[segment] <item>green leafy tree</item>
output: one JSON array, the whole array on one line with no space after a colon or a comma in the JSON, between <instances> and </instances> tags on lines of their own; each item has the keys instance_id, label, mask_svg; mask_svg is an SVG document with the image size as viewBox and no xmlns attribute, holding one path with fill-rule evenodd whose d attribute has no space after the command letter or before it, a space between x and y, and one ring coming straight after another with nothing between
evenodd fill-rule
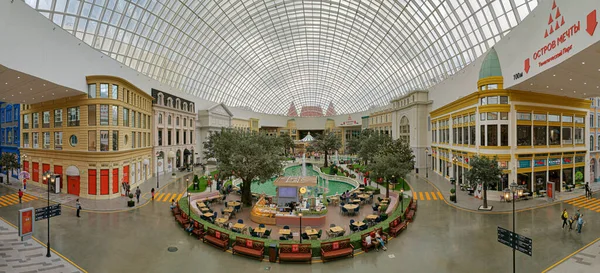
<instances>
[{"instance_id":1,"label":"green leafy tree","mask_svg":"<svg viewBox=\"0 0 600 273\"><path fill-rule=\"evenodd\" d=\"M328 167L328 157L329 153L340 149L342 145L341 140L338 136L331 132L326 132L323 134L318 134L312 144L314 149L315 150L323 153L325 162L323 167Z\"/></svg>"},{"instance_id":2,"label":"green leafy tree","mask_svg":"<svg viewBox=\"0 0 600 273\"><path fill-rule=\"evenodd\" d=\"M355 155L360 151L360 147L361 141L360 137L353 137L355 138L351 138L347 143L347 147L346 150L348 154Z\"/></svg>"},{"instance_id":3,"label":"green leafy tree","mask_svg":"<svg viewBox=\"0 0 600 273\"><path fill-rule=\"evenodd\" d=\"M10 184L10 175L14 169L18 169L22 167L21 166L17 157L16 154L8 153L3 153L0 157L0 170L5 171L7 171L7 184Z\"/></svg>"},{"instance_id":4,"label":"green leafy tree","mask_svg":"<svg viewBox=\"0 0 600 273\"><path fill-rule=\"evenodd\" d=\"M500 178L502 173L498 165L497 157L491 158L485 156L481 156L481 157L477 155L470 159L470 164L471 168L465 172L465 177L470 184L474 187L481 182L483 189L483 207L487 209L487 189L491 186L496 185L500 182Z\"/></svg>"},{"instance_id":5,"label":"green leafy tree","mask_svg":"<svg viewBox=\"0 0 600 273\"><path fill-rule=\"evenodd\" d=\"M389 183L392 182L392 177L395 180L400 178L403 179L414 167L414 156L409 144L402 139L398 139L396 140L390 141L384 144L374 157L372 163L368 166L369 176L372 179L377 179L382 178L386 186L386 198L389 198Z\"/></svg>"},{"instance_id":6,"label":"green leafy tree","mask_svg":"<svg viewBox=\"0 0 600 273\"><path fill-rule=\"evenodd\" d=\"M222 131L211 135L208 141L204 143L205 153L205 158L213 158L217 159L217 167L223 173L232 174L236 177L242 180L242 203L249 206L252 205L251 183L256 180L263 182L282 172L281 157L282 144L276 138L253 132L244 132L236 130L226 129L222 129Z\"/></svg>"},{"instance_id":7,"label":"green leafy tree","mask_svg":"<svg viewBox=\"0 0 600 273\"><path fill-rule=\"evenodd\" d=\"M372 161L379 151L383 147L391 141L390 135L381 134L377 132L370 129L366 129L361 132L360 138L360 143L359 148L357 153L359 158L364 161L364 165L368 165L370 161Z\"/></svg>"},{"instance_id":8,"label":"green leafy tree","mask_svg":"<svg viewBox=\"0 0 600 273\"><path fill-rule=\"evenodd\" d=\"M285 151L285 152L286 157L289 153L291 149L293 155L294 153L295 155L295 145L294 141L290 135L288 134L284 134L279 137L279 138Z\"/></svg>"}]
</instances>

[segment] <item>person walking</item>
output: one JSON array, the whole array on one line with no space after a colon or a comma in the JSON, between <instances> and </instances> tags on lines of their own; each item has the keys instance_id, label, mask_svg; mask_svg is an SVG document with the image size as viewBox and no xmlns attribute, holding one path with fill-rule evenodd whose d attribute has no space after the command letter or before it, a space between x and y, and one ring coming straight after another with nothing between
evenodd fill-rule
<instances>
[{"instance_id":1,"label":"person walking","mask_svg":"<svg viewBox=\"0 0 600 273\"><path fill-rule=\"evenodd\" d=\"M76 199L76 210L77 208L76 215L78 217L80 217L81 203L80 205L79 199Z\"/></svg>"},{"instance_id":2,"label":"person walking","mask_svg":"<svg viewBox=\"0 0 600 273\"><path fill-rule=\"evenodd\" d=\"M127 184L124 180L122 183L122 185L123 191L126 197L128 195L127 192Z\"/></svg>"},{"instance_id":3,"label":"person walking","mask_svg":"<svg viewBox=\"0 0 600 273\"><path fill-rule=\"evenodd\" d=\"M584 223L583 219L583 215L580 215L578 220L577 221L577 232L580 233L581 233L581 230Z\"/></svg>"},{"instance_id":4,"label":"person walking","mask_svg":"<svg viewBox=\"0 0 600 273\"><path fill-rule=\"evenodd\" d=\"M564 209L562 215L561 214L561 218L563 221L562 228L564 229L568 224L567 222L568 218L568 214L566 209Z\"/></svg>"},{"instance_id":5,"label":"person walking","mask_svg":"<svg viewBox=\"0 0 600 273\"><path fill-rule=\"evenodd\" d=\"M141 196L141 191L139 187L139 185L136 189L135 195L136 194L137 202L139 205L140 194Z\"/></svg>"},{"instance_id":6,"label":"person walking","mask_svg":"<svg viewBox=\"0 0 600 273\"><path fill-rule=\"evenodd\" d=\"M22 203L23 192L20 188L18 191L19 203Z\"/></svg>"},{"instance_id":7,"label":"person walking","mask_svg":"<svg viewBox=\"0 0 600 273\"><path fill-rule=\"evenodd\" d=\"M591 199L592 197L591 190L589 184L589 182L586 182L585 187L585 194L587 199Z\"/></svg>"},{"instance_id":8,"label":"person walking","mask_svg":"<svg viewBox=\"0 0 600 273\"><path fill-rule=\"evenodd\" d=\"M152 187L151 192L152 200L154 200L155 189L153 188Z\"/></svg>"}]
</instances>

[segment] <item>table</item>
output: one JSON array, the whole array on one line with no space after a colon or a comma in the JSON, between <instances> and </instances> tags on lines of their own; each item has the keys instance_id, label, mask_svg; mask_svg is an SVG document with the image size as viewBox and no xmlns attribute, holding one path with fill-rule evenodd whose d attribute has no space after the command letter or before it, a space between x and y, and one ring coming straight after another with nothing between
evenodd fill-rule
<instances>
[{"instance_id":1,"label":"table","mask_svg":"<svg viewBox=\"0 0 600 273\"><path fill-rule=\"evenodd\" d=\"M354 222L351 224L357 227L361 227L361 226L365 225L365 223L361 221L358 221Z\"/></svg>"},{"instance_id":2,"label":"table","mask_svg":"<svg viewBox=\"0 0 600 273\"><path fill-rule=\"evenodd\" d=\"M229 201L231 202L227 202L228 207L233 207L238 206L242 203L235 201Z\"/></svg>"},{"instance_id":3,"label":"table","mask_svg":"<svg viewBox=\"0 0 600 273\"><path fill-rule=\"evenodd\" d=\"M284 235L287 236L291 234L291 229L280 229L279 232L280 235Z\"/></svg>"},{"instance_id":4,"label":"table","mask_svg":"<svg viewBox=\"0 0 600 273\"><path fill-rule=\"evenodd\" d=\"M229 219L225 218L217 218L215 221L216 224L222 227L227 221Z\"/></svg>"},{"instance_id":5,"label":"table","mask_svg":"<svg viewBox=\"0 0 600 273\"><path fill-rule=\"evenodd\" d=\"M232 207L226 207L228 208L224 208L223 211L223 212L227 213L231 213L229 214L233 213L234 208Z\"/></svg>"},{"instance_id":6,"label":"table","mask_svg":"<svg viewBox=\"0 0 600 273\"><path fill-rule=\"evenodd\" d=\"M330 232L338 234L336 233L340 233L344 231L345 230L341 227L339 226L335 226L330 228Z\"/></svg>"},{"instance_id":7,"label":"table","mask_svg":"<svg viewBox=\"0 0 600 273\"><path fill-rule=\"evenodd\" d=\"M312 237L316 237L318 235L318 231L315 229L309 229L305 230L306 234L310 237L311 237L311 239L316 239L318 238L314 238Z\"/></svg>"},{"instance_id":8,"label":"table","mask_svg":"<svg viewBox=\"0 0 600 273\"><path fill-rule=\"evenodd\" d=\"M366 194L359 194L361 195L357 195L357 197L365 199L369 199L370 197L370 195Z\"/></svg>"},{"instance_id":9,"label":"table","mask_svg":"<svg viewBox=\"0 0 600 273\"><path fill-rule=\"evenodd\" d=\"M337 205L338 204L340 199L339 196L334 196L330 197L331 202L333 205Z\"/></svg>"},{"instance_id":10,"label":"table","mask_svg":"<svg viewBox=\"0 0 600 273\"><path fill-rule=\"evenodd\" d=\"M353 199L352 198L351 203L359 203L362 201L359 199Z\"/></svg>"},{"instance_id":11,"label":"table","mask_svg":"<svg viewBox=\"0 0 600 273\"><path fill-rule=\"evenodd\" d=\"M254 232L259 234L263 234L266 230L266 228L262 227L264 228L257 227L259 228L254 228Z\"/></svg>"},{"instance_id":12,"label":"table","mask_svg":"<svg viewBox=\"0 0 600 273\"><path fill-rule=\"evenodd\" d=\"M239 230L241 230L245 229L246 225L245 224L237 223L233 225L233 228Z\"/></svg>"},{"instance_id":13,"label":"table","mask_svg":"<svg viewBox=\"0 0 600 273\"><path fill-rule=\"evenodd\" d=\"M372 215L367 215L365 218L369 220L376 220L378 217L378 215L374 214L370 214Z\"/></svg>"},{"instance_id":14,"label":"table","mask_svg":"<svg viewBox=\"0 0 600 273\"><path fill-rule=\"evenodd\" d=\"M203 214L203 216L209 218L213 217L213 213L207 212Z\"/></svg>"},{"instance_id":15,"label":"table","mask_svg":"<svg viewBox=\"0 0 600 273\"><path fill-rule=\"evenodd\" d=\"M210 209L206 207L201 207L200 209L202 213L206 213L210 211Z\"/></svg>"},{"instance_id":16,"label":"table","mask_svg":"<svg viewBox=\"0 0 600 273\"><path fill-rule=\"evenodd\" d=\"M197 204L198 207L201 208L206 207L205 203L200 201L198 201Z\"/></svg>"}]
</instances>

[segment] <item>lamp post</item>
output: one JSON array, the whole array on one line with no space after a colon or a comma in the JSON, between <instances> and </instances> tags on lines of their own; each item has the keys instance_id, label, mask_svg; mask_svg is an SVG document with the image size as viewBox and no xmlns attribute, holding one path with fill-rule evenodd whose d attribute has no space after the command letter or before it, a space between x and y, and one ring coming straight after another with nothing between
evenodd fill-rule
<instances>
[{"instance_id":1,"label":"lamp post","mask_svg":"<svg viewBox=\"0 0 600 273\"><path fill-rule=\"evenodd\" d=\"M404 192L404 188L402 187L400 191L401 193L400 197L401 211L402 215L404 213L403 202L403 198L404 198L403 194Z\"/></svg>"},{"instance_id":2,"label":"lamp post","mask_svg":"<svg viewBox=\"0 0 600 273\"><path fill-rule=\"evenodd\" d=\"M513 229L512 231L514 235L515 233L515 196L518 192L518 185L517 183L513 181L514 182L510 184L510 191L512 195L512 215L513 221L512 219L513 225ZM516 243L514 239L513 240L513 273L517 272L516 271L515 256Z\"/></svg>"},{"instance_id":3,"label":"lamp post","mask_svg":"<svg viewBox=\"0 0 600 273\"><path fill-rule=\"evenodd\" d=\"M300 244L302 244L302 231L301 233L302 227L302 213L300 213L298 214L299 218L299 230L300 240Z\"/></svg>"},{"instance_id":4,"label":"lamp post","mask_svg":"<svg viewBox=\"0 0 600 273\"><path fill-rule=\"evenodd\" d=\"M426 178L428 178L428 156L429 150L426 146L425 151L425 155L426 171Z\"/></svg>"},{"instance_id":5,"label":"lamp post","mask_svg":"<svg viewBox=\"0 0 600 273\"><path fill-rule=\"evenodd\" d=\"M212 192L212 182L213 176L211 175L209 175L209 179L208 181L209 187L209 191Z\"/></svg>"},{"instance_id":6,"label":"lamp post","mask_svg":"<svg viewBox=\"0 0 600 273\"><path fill-rule=\"evenodd\" d=\"M48 239L47 244L47 252L46 257L51 257L50 244L50 193L50 183L55 181L54 180L54 174L48 170L43 177L43 179L47 181L47 195L48 193L47 200L47 204L48 206L46 210L48 223L47 226Z\"/></svg>"},{"instance_id":7,"label":"lamp post","mask_svg":"<svg viewBox=\"0 0 600 273\"><path fill-rule=\"evenodd\" d=\"M157 168L156 175L157 184L156 186L158 191L159 187L159 173L158 162L157 164ZM160 152L157 152L156 154L157 158L157 162L158 161L160 154Z\"/></svg>"},{"instance_id":8,"label":"lamp post","mask_svg":"<svg viewBox=\"0 0 600 273\"><path fill-rule=\"evenodd\" d=\"M455 168L453 168L454 175L454 185L455 195L454 202L457 203L457 194L458 196L456 189L456 174L454 170L458 168L456 165L458 161L457 157L455 156L453 156L452 161Z\"/></svg>"}]
</instances>

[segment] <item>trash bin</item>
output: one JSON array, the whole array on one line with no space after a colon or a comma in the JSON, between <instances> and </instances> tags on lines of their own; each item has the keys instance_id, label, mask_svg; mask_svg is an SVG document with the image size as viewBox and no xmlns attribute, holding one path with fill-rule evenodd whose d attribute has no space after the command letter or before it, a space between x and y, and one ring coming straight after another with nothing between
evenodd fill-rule
<instances>
[{"instance_id":1,"label":"trash bin","mask_svg":"<svg viewBox=\"0 0 600 273\"><path fill-rule=\"evenodd\" d=\"M275 263L277 260L277 249L276 244L270 244L268 254L269 252L269 262Z\"/></svg>"},{"instance_id":2,"label":"trash bin","mask_svg":"<svg viewBox=\"0 0 600 273\"><path fill-rule=\"evenodd\" d=\"M3 182L4 177L2 176L0 176L0 183L4 183Z\"/></svg>"}]
</instances>

